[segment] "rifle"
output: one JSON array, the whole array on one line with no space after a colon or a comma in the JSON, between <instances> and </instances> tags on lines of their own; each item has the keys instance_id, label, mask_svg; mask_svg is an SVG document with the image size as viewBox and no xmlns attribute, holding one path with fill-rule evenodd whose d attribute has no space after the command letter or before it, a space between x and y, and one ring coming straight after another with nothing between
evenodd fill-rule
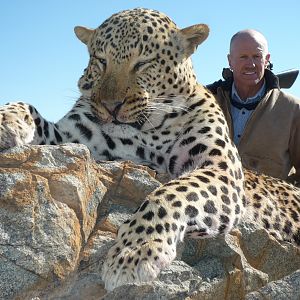
<instances>
[{"instance_id":1,"label":"rifle","mask_svg":"<svg viewBox=\"0 0 300 300\"><path fill-rule=\"evenodd\" d=\"M299 70L295 69L290 69L276 74L279 80L279 84L280 88L284 88L288 89L289 88L293 85L296 80L299 73Z\"/></svg>"},{"instance_id":2,"label":"rifle","mask_svg":"<svg viewBox=\"0 0 300 300\"><path fill-rule=\"evenodd\" d=\"M279 84L280 88L290 88L294 83L298 75L299 71L300 70L294 69L290 69L276 74L279 80ZM268 69L272 71L273 69L273 63L269 61L267 67Z\"/></svg>"}]
</instances>

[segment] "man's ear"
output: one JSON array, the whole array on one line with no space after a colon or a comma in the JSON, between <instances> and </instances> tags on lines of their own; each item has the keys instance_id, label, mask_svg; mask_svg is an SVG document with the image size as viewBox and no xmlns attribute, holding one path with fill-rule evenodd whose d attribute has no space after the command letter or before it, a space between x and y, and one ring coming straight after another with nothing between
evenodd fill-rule
<instances>
[{"instance_id":1,"label":"man's ear","mask_svg":"<svg viewBox=\"0 0 300 300\"><path fill-rule=\"evenodd\" d=\"M82 42L87 45L91 38L95 30L94 29L90 29L82 26L76 26L74 29L74 31L78 39Z\"/></svg>"},{"instance_id":2,"label":"man's ear","mask_svg":"<svg viewBox=\"0 0 300 300\"><path fill-rule=\"evenodd\" d=\"M197 24L180 30L181 36L182 40L183 38L184 51L187 57L188 57L194 53L198 45L199 45L204 41L205 41L209 34L209 27L205 24Z\"/></svg>"},{"instance_id":3,"label":"man's ear","mask_svg":"<svg viewBox=\"0 0 300 300\"><path fill-rule=\"evenodd\" d=\"M230 69L232 69L231 60L230 54L227 54L228 66L229 64Z\"/></svg>"},{"instance_id":4,"label":"man's ear","mask_svg":"<svg viewBox=\"0 0 300 300\"><path fill-rule=\"evenodd\" d=\"M270 61L270 53L268 53L265 58L265 66L267 67Z\"/></svg>"}]
</instances>

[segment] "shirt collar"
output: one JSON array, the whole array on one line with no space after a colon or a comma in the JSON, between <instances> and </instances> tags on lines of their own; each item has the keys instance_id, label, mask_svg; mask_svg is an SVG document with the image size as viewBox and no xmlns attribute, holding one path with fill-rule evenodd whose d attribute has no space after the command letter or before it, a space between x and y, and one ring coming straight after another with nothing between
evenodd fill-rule
<instances>
[{"instance_id":1,"label":"shirt collar","mask_svg":"<svg viewBox=\"0 0 300 300\"><path fill-rule=\"evenodd\" d=\"M245 101L241 99L237 92L234 82L233 81L231 95L232 99L233 99L238 102L245 103L252 103L260 100L264 95L266 91L266 83L265 79L263 85L260 89L256 94L252 97L247 98Z\"/></svg>"}]
</instances>

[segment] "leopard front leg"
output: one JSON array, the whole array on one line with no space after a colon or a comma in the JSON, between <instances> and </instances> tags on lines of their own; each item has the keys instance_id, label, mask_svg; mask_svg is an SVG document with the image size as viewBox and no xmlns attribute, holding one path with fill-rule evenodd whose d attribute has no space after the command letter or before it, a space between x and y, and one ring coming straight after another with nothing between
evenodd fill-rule
<instances>
[{"instance_id":1,"label":"leopard front leg","mask_svg":"<svg viewBox=\"0 0 300 300\"><path fill-rule=\"evenodd\" d=\"M132 282L146 282L155 279L161 270L168 266L176 256L176 244L186 235L196 238L207 238L228 232L239 222L243 214L246 203L243 191L234 184L230 184L231 176L224 173L201 169L181 177L166 184L148 196L148 198L128 222L120 227L116 243L110 250L103 268L103 278L107 289L111 290L118 286Z\"/></svg>"},{"instance_id":2,"label":"leopard front leg","mask_svg":"<svg viewBox=\"0 0 300 300\"><path fill-rule=\"evenodd\" d=\"M17 103L10 103L0 107L0 150L8 149L12 147L30 143L33 141L35 132L35 123L32 114L28 105L24 103L19 102Z\"/></svg>"},{"instance_id":3,"label":"leopard front leg","mask_svg":"<svg viewBox=\"0 0 300 300\"><path fill-rule=\"evenodd\" d=\"M0 151L25 144L58 144L64 142L64 135L59 130L57 125L44 119L33 106L20 102L10 103L0 107Z\"/></svg>"},{"instance_id":4,"label":"leopard front leg","mask_svg":"<svg viewBox=\"0 0 300 300\"><path fill-rule=\"evenodd\" d=\"M173 261L176 256L176 245L179 239L183 238L185 228L184 223L179 219L173 219L168 203L164 203L159 196L150 196L140 207L133 217L122 225L119 230L115 245L110 249L102 271L102 277L105 282L105 286L107 290L112 290L117 287L126 283L135 282L145 282L154 280L162 269L166 267Z\"/></svg>"}]
</instances>

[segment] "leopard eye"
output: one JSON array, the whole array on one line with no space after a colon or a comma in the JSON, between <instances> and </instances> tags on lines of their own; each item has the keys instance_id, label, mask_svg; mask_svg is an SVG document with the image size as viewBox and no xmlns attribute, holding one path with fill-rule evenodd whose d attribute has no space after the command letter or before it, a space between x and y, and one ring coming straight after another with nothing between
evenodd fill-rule
<instances>
[{"instance_id":1,"label":"leopard eye","mask_svg":"<svg viewBox=\"0 0 300 300\"><path fill-rule=\"evenodd\" d=\"M134 66L134 69L137 71L148 62L140 62L138 63Z\"/></svg>"},{"instance_id":2,"label":"leopard eye","mask_svg":"<svg viewBox=\"0 0 300 300\"><path fill-rule=\"evenodd\" d=\"M100 62L98 63L100 63L105 66L106 66L107 63L105 59L101 58L97 60Z\"/></svg>"},{"instance_id":3,"label":"leopard eye","mask_svg":"<svg viewBox=\"0 0 300 300\"><path fill-rule=\"evenodd\" d=\"M93 55L92 57L95 65L102 71L104 71L106 67L107 63L107 62L104 58L100 58Z\"/></svg>"},{"instance_id":4,"label":"leopard eye","mask_svg":"<svg viewBox=\"0 0 300 300\"><path fill-rule=\"evenodd\" d=\"M98 66L101 71L104 71L106 67L107 63L105 59L101 58L98 58L97 61L96 60Z\"/></svg>"},{"instance_id":5,"label":"leopard eye","mask_svg":"<svg viewBox=\"0 0 300 300\"><path fill-rule=\"evenodd\" d=\"M134 65L134 71L139 71L143 70L151 65L151 61L152 62L156 59L154 58L151 59L139 62Z\"/></svg>"}]
</instances>

